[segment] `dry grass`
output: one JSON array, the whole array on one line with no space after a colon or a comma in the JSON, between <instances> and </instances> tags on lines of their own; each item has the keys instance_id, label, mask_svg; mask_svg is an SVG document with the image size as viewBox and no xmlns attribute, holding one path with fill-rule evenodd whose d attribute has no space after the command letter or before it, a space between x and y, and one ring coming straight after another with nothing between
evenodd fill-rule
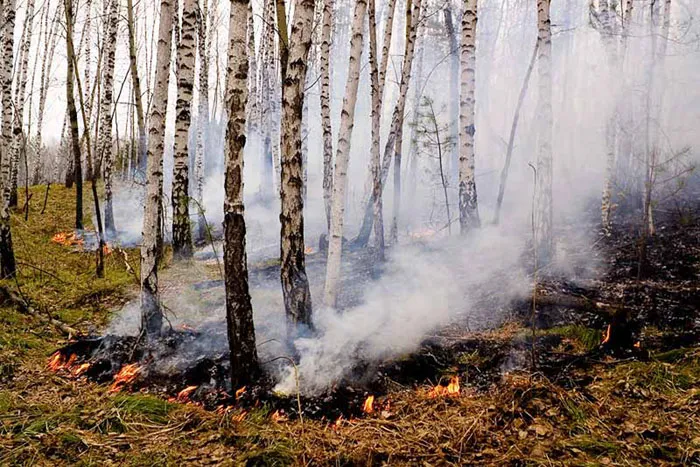
<instances>
[{"instance_id":1,"label":"dry grass","mask_svg":"<svg viewBox=\"0 0 700 467\"><path fill-rule=\"evenodd\" d=\"M571 375L573 380L588 380L587 384L564 389L537 375L511 374L485 393L463 388L459 397L428 398L426 388L405 388L378 399L375 404L382 408L369 416L336 424L336 420L273 421L269 409L263 406L244 415L237 408L226 414L211 413L189 404L174 404L147 394L108 394L107 386L63 377L45 370L46 358L63 338L53 328L6 307L0 311L0 465L495 465L672 465L700 463L700 350L684 349L662 354L647 362L595 362ZM33 205L29 224L14 218L18 259L30 261L60 278L42 277L23 268L20 281L27 295L70 323L84 328L90 323L103 324L109 308L126 297L131 280L118 263L108 263L106 280L95 279L91 253L73 253L48 242L53 232L71 229L71 196L66 190L55 188L43 222ZM593 338L586 329L555 330L585 350ZM523 332L512 325L482 338L500 339Z\"/></svg>"}]
</instances>

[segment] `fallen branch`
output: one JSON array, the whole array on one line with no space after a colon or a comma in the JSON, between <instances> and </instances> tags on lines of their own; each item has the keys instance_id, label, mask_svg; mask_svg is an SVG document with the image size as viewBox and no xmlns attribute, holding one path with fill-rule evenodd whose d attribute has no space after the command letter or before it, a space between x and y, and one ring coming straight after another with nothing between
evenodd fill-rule
<instances>
[{"instance_id":1,"label":"fallen branch","mask_svg":"<svg viewBox=\"0 0 700 467\"><path fill-rule=\"evenodd\" d=\"M0 286L0 303L4 303L8 302L14 306L23 313L28 314L42 321L50 323L58 329L64 334L68 336L80 335L79 331L52 317L48 311L45 315L36 310L31 306L27 302L22 296L6 287L7 286Z\"/></svg>"}]
</instances>

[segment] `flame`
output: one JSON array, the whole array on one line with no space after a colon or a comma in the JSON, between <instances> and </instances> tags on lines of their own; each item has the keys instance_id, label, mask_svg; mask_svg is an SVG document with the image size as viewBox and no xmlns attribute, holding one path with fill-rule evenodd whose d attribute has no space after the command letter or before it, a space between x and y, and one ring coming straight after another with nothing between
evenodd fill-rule
<instances>
[{"instance_id":1,"label":"flame","mask_svg":"<svg viewBox=\"0 0 700 467\"><path fill-rule=\"evenodd\" d=\"M47 363L47 367L52 371L56 372L65 369L70 369L74 365L77 358L76 354L72 354L66 359L64 355L59 351L57 351L50 357Z\"/></svg>"},{"instance_id":2,"label":"flame","mask_svg":"<svg viewBox=\"0 0 700 467\"><path fill-rule=\"evenodd\" d=\"M637 341L634 345L635 348L640 349L641 347L641 342L639 341Z\"/></svg>"},{"instance_id":3,"label":"flame","mask_svg":"<svg viewBox=\"0 0 700 467\"><path fill-rule=\"evenodd\" d=\"M189 402L190 400L190 395L196 390L198 386L194 385L193 386L189 386L180 391L177 395L175 399L175 401L180 402Z\"/></svg>"},{"instance_id":4,"label":"flame","mask_svg":"<svg viewBox=\"0 0 700 467\"><path fill-rule=\"evenodd\" d=\"M607 327L606 331L604 332L602 342L601 340L601 345L608 343L610 339L611 331L611 326L610 323Z\"/></svg>"},{"instance_id":5,"label":"flame","mask_svg":"<svg viewBox=\"0 0 700 467\"><path fill-rule=\"evenodd\" d=\"M141 371L141 368L138 364L134 363L126 365L114 376L114 380L109 390L110 393L117 392L121 390L125 386L133 382L137 378Z\"/></svg>"},{"instance_id":6,"label":"flame","mask_svg":"<svg viewBox=\"0 0 700 467\"><path fill-rule=\"evenodd\" d=\"M51 240L54 243L65 246L82 246L84 243L84 239L77 234L73 232L59 232L54 235Z\"/></svg>"},{"instance_id":7,"label":"flame","mask_svg":"<svg viewBox=\"0 0 700 467\"><path fill-rule=\"evenodd\" d=\"M311 254L315 253L315 252L314 248L310 246L306 246L304 250L304 253L307 254Z\"/></svg>"},{"instance_id":8,"label":"flame","mask_svg":"<svg viewBox=\"0 0 700 467\"><path fill-rule=\"evenodd\" d=\"M455 397L459 395L460 389L459 376L455 375L450 380L449 384L445 386L439 384L430 390L428 394L428 398L436 398L440 396L450 396Z\"/></svg>"},{"instance_id":9,"label":"flame","mask_svg":"<svg viewBox=\"0 0 700 467\"><path fill-rule=\"evenodd\" d=\"M185 323L184 323L180 325L180 329L183 331L189 331L194 332L195 330L193 327Z\"/></svg>"},{"instance_id":10,"label":"flame","mask_svg":"<svg viewBox=\"0 0 700 467\"><path fill-rule=\"evenodd\" d=\"M111 249L107 243L106 242L103 246L103 254L106 256L110 255L112 251Z\"/></svg>"},{"instance_id":11,"label":"flame","mask_svg":"<svg viewBox=\"0 0 700 467\"><path fill-rule=\"evenodd\" d=\"M287 420L288 419L286 415L278 410L276 410L271 416L272 420L276 422L282 422Z\"/></svg>"},{"instance_id":12,"label":"flame","mask_svg":"<svg viewBox=\"0 0 700 467\"><path fill-rule=\"evenodd\" d=\"M366 399L363 406L363 412L367 414L373 413L374 412L374 408L373 406L375 397L373 396L375 395L369 395Z\"/></svg>"},{"instance_id":13,"label":"flame","mask_svg":"<svg viewBox=\"0 0 700 467\"><path fill-rule=\"evenodd\" d=\"M73 370L73 375L77 377L83 374L84 373L90 368L91 364L89 363L83 363Z\"/></svg>"},{"instance_id":14,"label":"flame","mask_svg":"<svg viewBox=\"0 0 700 467\"><path fill-rule=\"evenodd\" d=\"M244 386L240 388L235 392L235 399L238 400L246 391L246 386Z\"/></svg>"},{"instance_id":15,"label":"flame","mask_svg":"<svg viewBox=\"0 0 700 467\"><path fill-rule=\"evenodd\" d=\"M232 417L234 421L240 422L244 420L248 412L246 411L242 411L242 412L237 415L236 415L233 417Z\"/></svg>"}]
</instances>

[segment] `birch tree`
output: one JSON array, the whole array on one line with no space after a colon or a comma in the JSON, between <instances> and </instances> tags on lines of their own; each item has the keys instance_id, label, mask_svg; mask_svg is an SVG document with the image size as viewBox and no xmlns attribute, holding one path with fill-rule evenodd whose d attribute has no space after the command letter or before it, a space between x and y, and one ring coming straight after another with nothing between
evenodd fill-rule
<instances>
[{"instance_id":1,"label":"birch tree","mask_svg":"<svg viewBox=\"0 0 700 467\"><path fill-rule=\"evenodd\" d=\"M172 221L173 253L175 258L186 259L192 257L192 238L189 211L189 154L188 145L191 120L191 105L193 92L195 65L196 0L184 0L183 4L182 25L182 34L177 48L178 64L177 85L176 120L174 143L174 161L172 187L172 201L173 217Z\"/></svg>"},{"instance_id":2,"label":"birch tree","mask_svg":"<svg viewBox=\"0 0 700 467\"><path fill-rule=\"evenodd\" d=\"M475 124L475 96L476 50L476 30L478 18L477 8L477 0L466 0L462 23L461 66L460 127L459 183L460 233L467 234L471 229L479 227L480 223L478 211L477 194L475 179L475 155L474 146Z\"/></svg>"},{"instance_id":3,"label":"birch tree","mask_svg":"<svg viewBox=\"0 0 700 467\"><path fill-rule=\"evenodd\" d=\"M47 31L47 35L44 44L44 50L48 51L43 57L40 77L39 100L39 104L37 117L36 154L36 163L34 168L33 183L38 185L40 178L40 171L44 149L43 144L43 124L45 113L46 102L50 83L52 77L51 72L56 46L58 42L58 35L57 30L60 24L60 19L62 5L60 1L56 8L52 21L51 31ZM58 178L56 173L54 178Z\"/></svg>"},{"instance_id":4,"label":"birch tree","mask_svg":"<svg viewBox=\"0 0 700 467\"><path fill-rule=\"evenodd\" d=\"M198 204L198 217L197 240L205 239L206 227L206 221L202 212L204 179L204 160L206 149L206 135L209 125L209 65L207 24L208 18L208 0L203 0L203 6L201 10L198 9L198 51L200 67L199 72L199 87L196 145L194 174L196 199Z\"/></svg>"},{"instance_id":5,"label":"birch tree","mask_svg":"<svg viewBox=\"0 0 700 467\"><path fill-rule=\"evenodd\" d=\"M104 63L102 67L100 107L99 114L99 151L97 155L98 161L103 160L105 192L105 203L104 207L105 229L110 235L116 233L113 210L112 176L113 168L112 139L113 113L112 108L116 52L119 12L119 0L110 0L104 29L103 44ZM96 165L100 166L99 161Z\"/></svg>"},{"instance_id":6,"label":"birch tree","mask_svg":"<svg viewBox=\"0 0 700 467\"><path fill-rule=\"evenodd\" d=\"M73 178L76 188L76 217L75 226L76 230L83 230L83 195L81 151L77 112L74 91L75 59L75 52L73 40L73 21L74 21L72 0L64 0L64 7L66 26L67 71L66 78L67 111L68 113L69 128L71 139L71 152L73 163Z\"/></svg>"},{"instance_id":7,"label":"birch tree","mask_svg":"<svg viewBox=\"0 0 700 467\"><path fill-rule=\"evenodd\" d=\"M251 299L249 292L246 250L246 229L244 215L243 192L243 155L245 143L248 62L246 42L246 20L248 0L231 0L229 32L229 48L227 89L229 114L229 119L226 132L225 155L224 248L225 285L226 293L226 314L231 363L232 388L235 389L250 383L259 373Z\"/></svg>"},{"instance_id":8,"label":"birch tree","mask_svg":"<svg viewBox=\"0 0 700 467\"><path fill-rule=\"evenodd\" d=\"M153 99L149 121L149 134L147 156L147 182L144 212L141 252L141 306L142 330L150 338L158 335L161 330L163 317L158 294L158 278L157 273L159 258L158 252L161 232L159 227L162 190L164 143L171 55L173 16L173 3L169 0L160 0L160 20L158 32L158 42L156 56L156 70Z\"/></svg>"},{"instance_id":9,"label":"birch tree","mask_svg":"<svg viewBox=\"0 0 700 467\"><path fill-rule=\"evenodd\" d=\"M0 1L0 25L2 25L3 52L0 73L2 92L2 113L3 117L2 134L0 141L0 185L2 198L0 200L0 271L2 279L15 277L16 266L12 240L9 202L11 189L10 182L10 160L8 151L11 141L11 134L10 127L12 115L11 89L13 64L14 7L14 1L5 0L4 4Z\"/></svg>"},{"instance_id":10,"label":"birch tree","mask_svg":"<svg viewBox=\"0 0 700 467\"><path fill-rule=\"evenodd\" d=\"M281 280L287 319L290 324L302 324L310 326L312 306L308 280L305 266L303 200L302 192L303 176L301 142L301 125L304 95L304 86L307 69L307 60L310 47L314 12L314 0L296 0L291 34L289 38L288 57L282 52L282 68L288 63L283 75L282 106L281 202ZM280 13L278 2L278 22ZM281 49L285 48L282 43Z\"/></svg>"},{"instance_id":11,"label":"birch tree","mask_svg":"<svg viewBox=\"0 0 700 467\"><path fill-rule=\"evenodd\" d=\"M18 196L17 190L18 186L18 177L20 158L22 152L26 155L25 135L23 125L27 83L28 79L29 53L33 35L34 0L28 0L25 16L22 35L20 39L19 66L19 75L16 88L17 88L14 109L15 119L14 117L12 150L11 163L11 187L10 206L17 206Z\"/></svg>"},{"instance_id":12,"label":"birch tree","mask_svg":"<svg viewBox=\"0 0 700 467\"><path fill-rule=\"evenodd\" d=\"M331 44L332 18L332 0L323 0L322 23L320 53L319 61L320 67L320 98L323 144L323 197L327 223L327 228L330 233L331 217L331 199L333 180L332 166L333 156L333 139L331 121L331 110L330 87L331 83L330 74L330 65L329 60Z\"/></svg>"},{"instance_id":13,"label":"birch tree","mask_svg":"<svg viewBox=\"0 0 700 467\"><path fill-rule=\"evenodd\" d=\"M352 26L348 72L345 95L343 103L335 162L331 218L331 223L325 286L325 306L334 308L337 304L338 284L340 277L344 215L347 181L347 171L359 82L363 41L364 24L368 3L364 0L356 0ZM374 1L370 0L372 10L374 6ZM378 81L378 73L375 73L375 81Z\"/></svg>"},{"instance_id":14,"label":"birch tree","mask_svg":"<svg viewBox=\"0 0 700 467\"><path fill-rule=\"evenodd\" d=\"M543 264L551 259L553 252L553 213L552 190L552 100L551 37L550 6L550 0L537 0L538 38L538 55L537 59L538 75L538 97L536 106L537 124L537 165L536 169L535 222L535 251L539 261Z\"/></svg>"},{"instance_id":15,"label":"birch tree","mask_svg":"<svg viewBox=\"0 0 700 467\"><path fill-rule=\"evenodd\" d=\"M147 144L146 126L145 121L140 78L138 72L136 41L136 26L134 16L134 9L133 0L127 0L127 26L129 50L129 62L130 66L129 71L131 76L136 112L136 120L138 128L138 144L137 157L138 161L137 166L139 170L143 170L146 164Z\"/></svg>"}]
</instances>

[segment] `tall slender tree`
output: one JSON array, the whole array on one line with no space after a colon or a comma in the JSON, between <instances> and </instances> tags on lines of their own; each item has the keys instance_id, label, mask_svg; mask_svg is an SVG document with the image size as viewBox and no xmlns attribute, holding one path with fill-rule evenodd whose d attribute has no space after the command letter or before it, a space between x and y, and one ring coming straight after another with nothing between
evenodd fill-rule
<instances>
[{"instance_id":1,"label":"tall slender tree","mask_svg":"<svg viewBox=\"0 0 700 467\"><path fill-rule=\"evenodd\" d=\"M541 264L547 263L553 255L553 213L552 190L552 94L551 37L550 0L537 0L538 38L538 96L536 108L537 124L537 151L535 215L535 245L537 257Z\"/></svg>"},{"instance_id":2,"label":"tall slender tree","mask_svg":"<svg viewBox=\"0 0 700 467\"><path fill-rule=\"evenodd\" d=\"M96 166L102 165L104 169L105 197L104 211L105 229L108 234L114 234L116 230L114 221L113 206L112 174L113 170L112 138L113 114L112 106L113 96L115 64L119 13L119 0L110 0L104 29L103 42L104 63L102 67L100 107L99 116L99 147ZM100 160L104 161L101 165Z\"/></svg>"},{"instance_id":3,"label":"tall slender tree","mask_svg":"<svg viewBox=\"0 0 700 467\"><path fill-rule=\"evenodd\" d=\"M246 20L248 0L231 0L229 31L229 45L227 89L229 117L226 133L225 156L224 247L227 328L231 360L232 388L237 388L250 383L259 374L251 298L249 292L246 250L246 229L244 215L243 190L243 152L246 141L246 113L248 61L246 42Z\"/></svg>"},{"instance_id":4,"label":"tall slender tree","mask_svg":"<svg viewBox=\"0 0 700 467\"><path fill-rule=\"evenodd\" d=\"M208 0L203 0L201 9L197 10L198 37L199 73L199 85L196 148L194 172L195 184L195 195L198 205L197 240L205 239L206 229L206 221L202 211L203 207L204 167L204 159L206 151L206 136L209 126L209 58L207 25L208 19Z\"/></svg>"},{"instance_id":5,"label":"tall slender tree","mask_svg":"<svg viewBox=\"0 0 700 467\"><path fill-rule=\"evenodd\" d=\"M477 8L477 0L466 0L462 23L461 66L460 126L459 184L460 232L464 234L480 225L477 200L477 191L475 179L475 155L474 146L475 124L475 85L476 63L476 30L478 17Z\"/></svg>"},{"instance_id":6,"label":"tall slender tree","mask_svg":"<svg viewBox=\"0 0 700 467\"><path fill-rule=\"evenodd\" d=\"M332 14L333 4L332 0L323 0L322 23L320 54L319 67L320 65L320 84L321 88L320 97L323 143L323 197L328 231L330 231L331 219L331 200L333 180L332 167L333 153L333 139L331 121L331 92L330 87L331 83L330 74L330 58L332 23Z\"/></svg>"},{"instance_id":7,"label":"tall slender tree","mask_svg":"<svg viewBox=\"0 0 700 467\"><path fill-rule=\"evenodd\" d=\"M3 117L2 134L0 141L0 187L1 191L0 208L0 273L2 278L14 277L16 273L16 266L11 233L10 210L9 206L11 189L10 176L10 160L9 151L11 140L12 99L11 94L13 59L14 13L14 0L3 0L0 4L0 22L3 50L0 73L2 96L2 113Z\"/></svg>"},{"instance_id":8,"label":"tall slender tree","mask_svg":"<svg viewBox=\"0 0 700 467\"><path fill-rule=\"evenodd\" d=\"M193 255L189 208L189 131L191 123L191 105L193 94L195 64L196 0L184 0L183 4L181 40L177 46L177 61L178 65L177 86L176 118L174 152L174 161L172 187L172 200L173 216L172 221L173 253L175 258L188 259Z\"/></svg>"},{"instance_id":9,"label":"tall slender tree","mask_svg":"<svg viewBox=\"0 0 700 467\"><path fill-rule=\"evenodd\" d=\"M328 308L337 306L338 285L340 278L340 273L345 204L346 200L347 174L352 134L359 83L362 51L363 47L363 35L367 4L366 0L356 0L352 26L347 82L341 115L339 133L335 163L331 217L331 223L325 286L325 304ZM372 9L375 3L370 0Z\"/></svg>"},{"instance_id":10,"label":"tall slender tree","mask_svg":"<svg viewBox=\"0 0 700 467\"><path fill-rule=\"evenodd\" d=\"M307 69L307 60L311 42L312 26L314 14L314 0L296 0L291 34L289 38L288 56L286 58L282 39L281 65L283 69L287 66L283 74L282 107L281 203L281 279L286 313L289 324L298 324L311 325L312 303L305 263L303 200L303 184L301 142L301 121L305 93L304 86ZM278 22L280 13L278 2ZM284 7L280 14L284 17Z\"/></svg>"},{"instance_id":11,"label":"tall slender tree","mask_svg":"<svg viewBox=\"0 0 700 467\"><path fill-rule=\"evenodd\" d=\"M131 75L136 111L136 118L138 130L138 148L137 152L138 158L137 166L139 170L144 170L146 165L147 149L147 139L145 118L141 87L141 83L138 71L138 60L136 44L136 25L134 15L134 9L133 0L127 0L127 26L129 50L130 75Z\"/></svg>"},{"instance_id":12,"label":"tall slender tree","mask_svg":"<svg viewBox=\"0 0 700 467\"><path fill-rule=\"evenodd\" d=\"M77 112L75 100L74 89L75 62L74 58L76 53L74 48L73 35L74 16L72 0L65 0L64 6L66 29L67 65L66 84L67 108L71 139L71 150L73 165L73 179L76 189L76 217L75 226L76 230L83 230L83 206L82 165L79 130Z\"/></svg>"},{"instance_id":13,"label":"tall slender tree","mask_svg":"<svg viewBox=\"0 0 700 467\"><path fill-rule=\"evenodd\" d=\"M160 0L160 20L158 32L158 43L156 57L156 71L153 100L149 122L149 135L147 157L147 182L143 226L143 235L141 249L141 304L142 330L150 338L157 336L161 331L163 316L159 299L158 278L159 248L162 232L159 227L161 210L165 127L168 99L168 90L171 60L173 16L173 4L171 0Z\"/></svg>"}]
</instances>

